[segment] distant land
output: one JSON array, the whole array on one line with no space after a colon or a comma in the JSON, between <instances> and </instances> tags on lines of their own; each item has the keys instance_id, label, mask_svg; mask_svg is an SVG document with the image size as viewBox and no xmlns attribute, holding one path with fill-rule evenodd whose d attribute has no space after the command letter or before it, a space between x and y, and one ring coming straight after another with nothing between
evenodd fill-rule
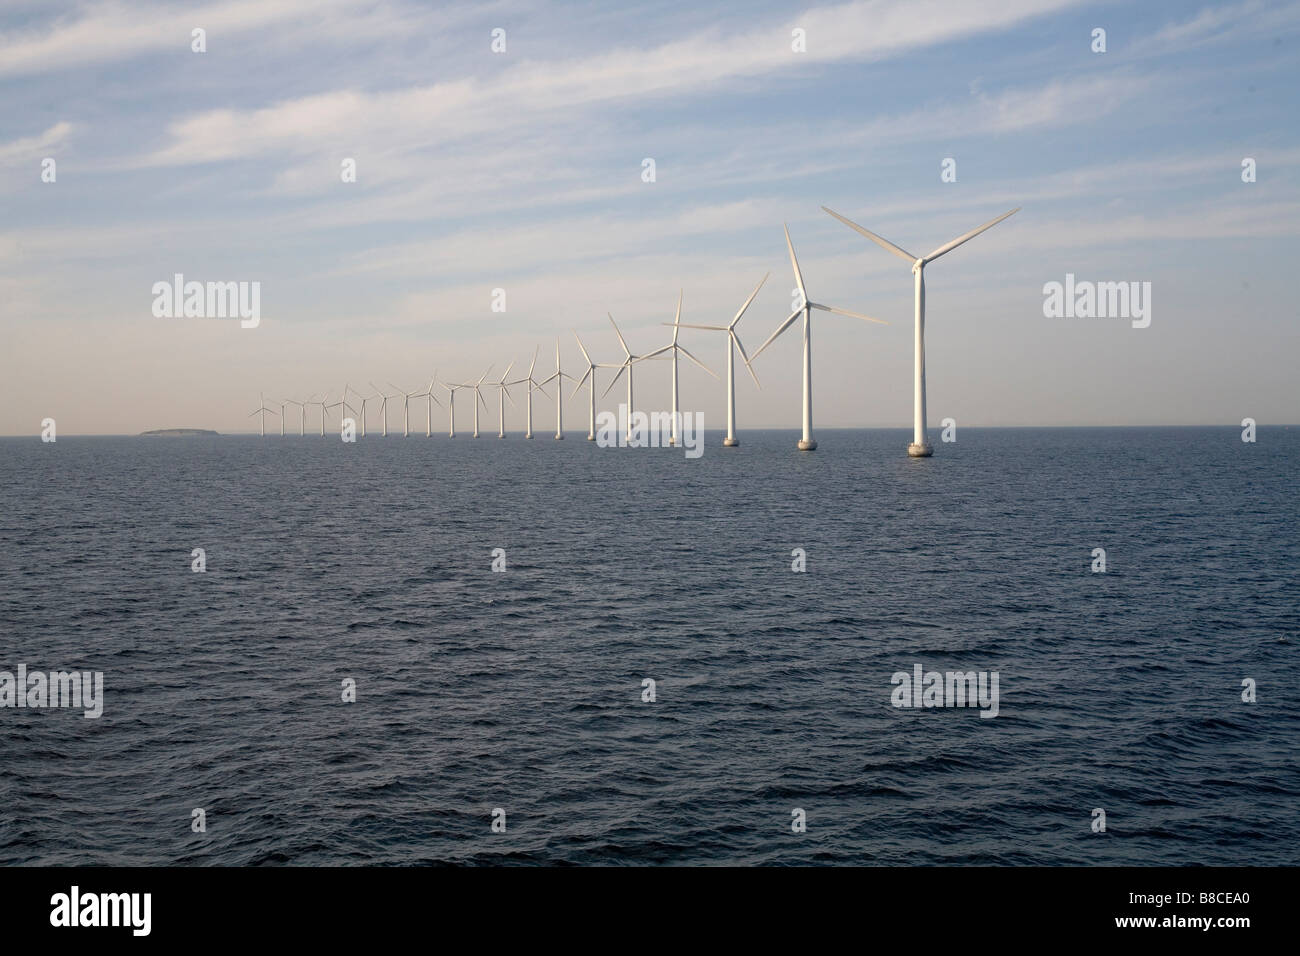
<instances>
[{"instance_id":1,"label":"distant land","mask_svg":"<svg viewBox=\"0 0 1300 956\"><path fill-rule=\"evenodd\" d=\"M218 435L219 433L213 430L190 428L175 428L171 429L161 429L146 431L141 433L142 436L181 437L188 436L207 436Z\"/></svg>"}]
</instances>

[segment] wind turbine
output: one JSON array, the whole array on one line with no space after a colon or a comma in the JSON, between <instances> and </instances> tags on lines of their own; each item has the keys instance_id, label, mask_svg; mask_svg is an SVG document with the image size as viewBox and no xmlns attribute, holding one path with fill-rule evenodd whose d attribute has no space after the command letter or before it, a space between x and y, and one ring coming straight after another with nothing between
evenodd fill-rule
<instances>
[{"instance_id":1,"label":"wind turbine","mask_svg":"<svg viewBox=\"0 0 1300 956\"><path fill-rule=\"evenodd\" d=\"M556 345L556 369L555 373L539 384L544 385L554 380L556 384L557 394L556 404L557 422L555 439L560 440L564 439L563 426L563 400L562 395L564 378L574 381L572 376L562 371L560 353L560 344L557 336Z\"/></svg>"},{"instance_id":2,"label":"wind turbine","mask_svg":"<svg viewBox=\"0 0 1300 956\"><path fill-rule=\"evenodd\" d=\"M589 431L587 441L595 441L595 370L598 366L593 362L575 330L575 338L588 364L587 372L578 381L571 398L576 396L582 385L590 379L589 388Z\"/></svg>"},{"instance_id":3,"label":"wind turbine","mask_svg":"<svg viewBox=\"0 0 1300 956\"><path fill-rule=\"evenodd\" d=\"M448 390L449 396L449 403L448 407L449 417L449 438L455 438L454 417L454 396L457 389L468 387L463 385L454 385L442 383L442 387Z\"/></svg>"},{"instance_id":4,"label":"wind turbine","mask_svg":"<svg viewBox=\"0 0 1300 956\"><path fill-rule=\"evenodd\" d=\"M525 438L530 439L534 438L532 426L533 421L532 410L532 393L536 390L546 394L540 383L534 379L534 372L540 348L538 345L535 349L535 354L526 377L507 384L513 385L518 384L527 384L526 413L526 431Z\"/></svg>"},{"instance_id":5,"label":"wind turbine","mask_svg":"<svg viewBox=\"0 0 1300 956\"><path fill-rule=\"evenodd\" d=\"M427 416L426 437L432 438L432 410L433 404L438 404L441 409L442 405L434 396L433 389L436 383L436 369L434 375L431 380L426 393L424 393L427 398Z\"/></svg>"},{"instance_id":6,"label":"wind turbine","mask_svg":"<svg viewBox=\"0 0 1300 956\"><path fill-rule=\"evenodd\" d=\"M627 345L611 315L607 313L625 353L625 359L622 363L615 365L603 365L599 367L617 367L618 371L602 396L606 395L611 390L625 369L628 377L627 384L628 395L627 400L627 437L630 442L633 413L633 382L632 369L633 363L653 357L668 351L673 346L666 346L642 356L635 355L628 349Z\"/></svg>"},{"instance_id":7,"label":"wind turbine","mask_svg":"<svg viewBox=\"0 0 1300 956\"><path fill-rule=\"evenodd\" d=\"M248 417L252 417L261 413L260 428L261 437L265 438L265 414L269 412L273 415L278 414L272 409L268 408L265 404L263 393L259 393L259 408L250 413Z\"/></svg>"},{"instance_id":8,"label":"wind turbine","mask_svg":"<svg viewBox=\"0 0 1300 956\"><path fill-rule=\"evenodd\" d=\"M717 375L701 362L683 346L678 344L678 338L681 326L680 321L682 298L682 292L679 291L679 296L673 328L672 342L668 348L672 351L672 371L671 382L672 418L669 445L676 446L678 438L678 394L678 353L681 353L716 379Z\"/></svg>"},{"instance_id":9,"label":"wind turbine","mask_svg":"<svg viewBox=\"0 0 1300 956\"><path fill-rule=\"evenodd\" d=\"M280 419L280 437L285 437L285 409L288 404L292 403L292 400L282 399L280 402L280 411L279 415Z\"/></svg>"},{"instance_id":10,"label":"wind turbine","mask_svg":"<svg viewBox=\"0 0 1300 956\"><path fill-rule=\"evenodd\" d=\"M346 385L338 402L330 403L328 407L340 407L340 419L341 435L344 422L344 411L352 411L355 416L356 411L350 404L346 402L346 396L350 386Z\"/></svg>"},{"instance_id":11,"label":"wind turbine","mask_svg":"<svg viewBox=\"0 0 1300 956\"><path fill-rule=\"evenodd\" d=\"M407 392L390 382L390 387L393 387L399 394L393 397L399 397L403 398L403 438L409 437L409 403L411 398L424 397L425 393L413 392Z\"/></svg>"},{"instance_id":12,"label":"wind turbine","mask_svg":"<svg viewBox=\"0 0 1300 956\"><path fill-rule=\"evenodd\" d=\"M823 210L867 238L911 264L915 291L914 368L914 434L912 443L907 448L910 457L930 457L934 451L926 440L926 399L924 345L925 298L924 267L928 264L1017 212L1018 207L939 247L925 257L916 257L897 246L824 206Z\"/></svg>"},{"instance_id":13,"label":"wind turbine","mask_svg":"<svg viewBox=\"0 0 1300 956\"><path fill-rule=\"evenodd\" d=\"M499 431L498 438L503 439L506 437L504 429L504 400L510 399L513 408L514 403L508 392L508 385L506 380L514 364L513 359L507 367L500 380L493 384L498 388L499 416Z\"/></svg>"},{"instance_id":14,"label":"wind turbine","mask_svg":"<svg viewBox=\"0 0 1300 956\"><path fill-rule=\"evenodd\" d=\"M300 409L300 438L305 434L305 403L290 399L285 399L286 403L299 405Z\"/></svg>"},{"instance_id":15,"label":"wind turbine","mask_svg":"<svg viewBox=\"0 0 1300 956\"><path fill-rule=\"evenodd\" d=\"M312 400L308 404L316 405L320 405L321 409L320 428L320 434L322 438L326 435L324 429L327 405L325 399L328 399L328 391L320 401Z\"/></svg>"},{"instance_id":16,"label":"wind turbine","mask_svg":"<svg viewBox=\"0 0 1300 956\"><path fill-rule=\"evenodd\" d=\"M386 414L387 403L390 397L384 393L372 382L370 382L371 387L375 389L376 394L374 397L381 399L381 437L387 438L387 412Z\"/></svg>"},{"instance_id":17,"label":"wind turbine","mask_svg":"<svg viewBox=\"0 0 1300 956\"><path fill-rule=\"evenodd\" d=\"M753 361L784 331L802 314L803 318L803 371L802 436L796 447L802 451L814 450L818 445L812 434L812 371L811 348L811 311L815 309L857 318L880 324L888 324L887 322L864 315L835 307L813 302L808 298L803 279L788 232L788 227L784 227L790 257L797 285L803 304L790 315L755 353Z\"/></svg>"},{"instance_id":18,"label":"wind turbine","mask_svg":"<svg viewBox=\"0 0 1300 956\"><path fill-rule=\"evenodd\" d=\"M481 403L486 410L487 406L481 395L481 386L493 367L490 365L477 382L457 386L472 389L475 395L475 402L473 403L474 413L474 428L472 437L479 438L479 404Z\"/></svg>"},{"instance_id":19,"label":"wind turbine","mask_svg":"<svg viewBox=\"0 0 1300 956\"><path fill-rule=\"evenodd\" d=\"M757 387L762 389L739 337L735 330L736 326L771 273L767 273L762 279L731 321L727 327L715 326L680 324L679 317L675 325L681 327L727 332L728 338L727 363L727 434L722 444L726 447L737 447L739 442L735 435L735 376L734 355L737 347Z\"/></svg>"}]
</instances>

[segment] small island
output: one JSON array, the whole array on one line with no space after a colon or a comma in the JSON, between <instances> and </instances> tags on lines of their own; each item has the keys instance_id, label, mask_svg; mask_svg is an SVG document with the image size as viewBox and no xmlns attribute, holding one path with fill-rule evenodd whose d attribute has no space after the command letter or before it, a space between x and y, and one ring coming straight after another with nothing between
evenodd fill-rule
<instances>
[{"instance_id":1,"label":"small island","mask_svg":"<svg viewBox=\"0 0 1300 956\"><path fill-rule=\"evenodd\" d=\"M141 436L166 437L212 436L220 434L214 430L190 428L173 428L171 429L160 429L141 432Z\"/></svg>"}]
</instances>

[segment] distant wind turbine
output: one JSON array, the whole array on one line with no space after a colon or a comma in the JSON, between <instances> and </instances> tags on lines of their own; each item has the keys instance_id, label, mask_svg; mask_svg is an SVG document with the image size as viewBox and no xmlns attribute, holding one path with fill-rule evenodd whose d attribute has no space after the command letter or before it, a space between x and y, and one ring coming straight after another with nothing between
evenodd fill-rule
<instances>
[{"instance_id":1,"label":"distant wind turbine","mask_svg":"<svg viewBox=\"0 0 1300 956\"><path fill-rule=\"evenodd\" d=\"M320 401L313 400L308 403L314 405L319 405L321 409L320 424L320 433L321 437L325 437L325 421L327 405L326 400L328 397L328 391Z\"/></svg>"},{"instance_id":2,"label":"distant wind turbine","mask_svg":"<svg viewBox=\"0 0 1300 956\"><path fill-rule=\"evenodd\" d=\"M687 358L716 379L719 377L714 373L683 346L678 344L678 338L681 327L680 323L682 299L682 292L680 292L674 321L671 325L673 329L672 341L668 348L672 353L671 398L671 432L669 441L670 445L676 446L678 439L679 397L678 378L678 353L684 354Z\"/></svg>"},{"instance_id":3,"label":"distant wind turbine","mask_svg":"<svg viewBox=\"0 0 1300 956\"><path fill-rule=\"evenodd\" d=\"M533 420L532 395L534 391L541 391L543 395L547 394L539 382L535 380L534 373L539 352L541 347L537 345L527 376L507 384L527 384L526 411L526 428L525 439L533 439Z\"/></svg>"},{"instance_id":4,"label":"distant wind turbine","mask_svg":"<svg viewBox=\"0 0 1300 956\"><path fill-rule=\"evenodd\" d=\"M427 399L427 414L426 437L432 438L432 408L434 404L438 404L441 409L441 404L434 395L433 390L437 382L437 373L435 369L433 377L430 382L427 390L424 394Z\"/></svg>"},{"instance_id":5,"label":"distant wind turbine","mask_svg":"<svg viewBox=\"0 0 1300 956\"><path fill-rule=\"evenodd\" d=\"M803 390L802 413L802 438L797 444L798 450L809 451L818 446L812 434L812 371L811 348L811 311L817 309L881 324L889 324L885 321L835 307L813 302L808 298L803 279L788 232L788 227L784 228L791 262L799 293L803 301L801 306L792 313L754 354L753 361L784 331L802 314L803 318Z\"/></svg>"},{"instance_id":6,"label":"distant wind turbine","mask_svg":"<svg viewBox=\"0 0 1300 956\"><path fill-rule=\"evenodd\" d=\"M584 357L587 362L588 367L582 378L578 380L571 397L576 397L583 384L589 380L589 429L587 441L595 441L595 419L596 413L595 408L596 404L595 393L595 370L598 366L593 362L575 330L574 332L575 338Z\"/></svg>"},{"instance_id":7,"label":"distant wind turbine","mask_svg":"<svg viewBox=\"0 0 1300 956\"><path fill-rule=\"evenodd\" d=\"M625 353L625 359L622 363L615 365L604 365L598 366L618 368L617 372L602 396L607 395L617 382L622 373L627 371L627 439L631 439L632 421L634 408L633 401L633 364L669 351L672 346L667 346L643 355L635 355L629 350L625 341L611 315L608 316Z\"/></svg>"},{"instance_id":8,"label":"distant wind turbine","mask_svg":"<svg viewBox=\"0 0 1300 956\"><path fill-rule=\"evenodd\" d=\"M771 273L767 273L762 279L731 321L727 327L683 324L679 320L674 324L682 327L726 332L728 336L727 357L727 433L722 444L726 447L735 447L740 444L735 435L735 376L734 355L738 348L757 387L761 387L736 330L736 326Z\"/></svg>"},{"instance_id":9,"label":"distant wind turbine","mask_svg":"<svg viewBox=\"0 0 1300 956\"><path fill-rule=\"evenodd\" d=\"M939 247L924 257L917 257L824 206L823 210L888 251L911 263L914 279L915 298L914 357L914 434L912 443L908 447L908 454L913 457L930 457L934 451L926 440L926 397L924 343L925 300L924 267L928 264L1017 212L1018 207Z\"/></svg>"},{"instance_id":10,"label":"distant wind turbine","mask_svg":"<svg viewBox=\"0 0 1300 956\"><path fill-rule=\"evenodd\" d=\"M399 394L393 397L398 397L403 399L403 438L409 437L409 404L411 398L423 397L425 393L413 392L408 392L389 382L391 388L392 386Z\"/></svg>"},{"instance_id":11,"label":"distant wind turbine","mask_svg":"<svg viewBox=\"0 0 1300 956\"><path fill-rule=\"evenodd\" d=\"M305 403L290 399L286 399L286 402L300 406L300 438L305 434Z\"/></svg>"},{"instance_id":12,"label":"distant wind turbine","mask_svg":"<svg viewBox=\"0 0 1300 956\"><path fill-rule=\"evenodd\" d=\"M389 398L394 396L389 396L376 386L373 381L369 383L376 393L375 397L381 399L381 437L387 438L387 405Z\"/></svg>"},{"instance_id":13,"label":"distant wind turbine","mask_svg":"<svg viewBox=\"0 0 1300 956\"><path fill-rule=\"evenodd\" d=\"M341 433L345 423L345 412L350 411L355 415L357 414L356 410L346 401L346 396L349 389L346 384L339 401L329 404L329 408L340 407L340 423Z\"/></svg>"},{"instance_id":14,"label":"distant wind turbine","mask_svg":"<svg viewBox=\"0 0 1300 956\"><path fill-rule=\"evenodd\" d=\"M486 404L481 395L481 388L487 376L491 371L493 366L490 365L487 371L474 383L469 383L459 386L474 390L475 400L473 404L474 411L473 438L479 438L479 405L481 404L486 409Z\"/></svg>"},{"instance_id":15,"label":"distant wind turbine","mask_svg":"<svg viewBox=\"0 0 1300 956\"><path fill-rule=\"evenodd\" d=\"M543 386L555 380L557 393L556 402L556 430L555 439L560 440L564 439L563 424L563 399L562 395L564 379L574 380L572 376L561 370L560 342L557 336L556 345L556 372L541 383Z\"/></svg>"},{"instance_id":16,"label":"distant wind turbine","mask_svg":"<svg viewBox=\"0 0 1300 956\"><path fill-rule=\"evenodd\" d=\"M455 438L454 415L454 397L456 390L467 387L463 385L455 385L442 383L442 387L448 391L449 395L449 403L448 407L449 417L449 438Z\"/></svg>"},{"instance_id":17,"label":"distant wind turbine","mask_svg":"<svg viewBox=\"0 0 1300 956\"><path fill-rule=\"evenodd\" d=\"M261 437L265 438L265 414L269 412L272 416L277 414L273 409L269 408L265 405L264 395L259 392L259 408L250 413L248 417L252 417L261 414L260 427L260 431Z\"/></svg>"},{"instance_id":18,"label":"distant wind turbine","mask_svg":"<svg viewBox=\"0 0 1300 956\"><path fill-rule=\"evenodd\" d=\"M500 380L494 384L498 390L499 418L499 430L498 439L506 438L504 427L504 403L508 399L514 407L513 398L509 396L508 388L510 383L506 381L514 363L513 359L506 368Z\"/></svg>"}]
</instances>

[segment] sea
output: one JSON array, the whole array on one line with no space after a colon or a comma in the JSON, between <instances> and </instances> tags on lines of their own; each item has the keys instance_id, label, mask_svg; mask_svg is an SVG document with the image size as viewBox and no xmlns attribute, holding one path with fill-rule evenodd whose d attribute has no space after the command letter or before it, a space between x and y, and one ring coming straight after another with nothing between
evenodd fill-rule
<instances>
[{"instance_id":1,"label":"sea","mask_svg":"<svg viewBox=\"0 0 1300 956\"><path fill-rule=\"evenodd\" d=\"M735 450L708 431L698 458L679 448L601 448L576 428L563 440L434 435L341 442L338 436L69 437L0 439L0 670L102 672L102 716L71 708L0 707L0 863L8 865L1259 865L1300 863L1300 709L1296 638L1300 632L1300 427L1276 426L1246 444L1238 427L965 429L926 460L908 459L904 430L820 430L815 453L798 453L794 431L744 431ZM900 701L918 671L997 676L997 711L944 696Z\"/></svg>"}]
</instances>

